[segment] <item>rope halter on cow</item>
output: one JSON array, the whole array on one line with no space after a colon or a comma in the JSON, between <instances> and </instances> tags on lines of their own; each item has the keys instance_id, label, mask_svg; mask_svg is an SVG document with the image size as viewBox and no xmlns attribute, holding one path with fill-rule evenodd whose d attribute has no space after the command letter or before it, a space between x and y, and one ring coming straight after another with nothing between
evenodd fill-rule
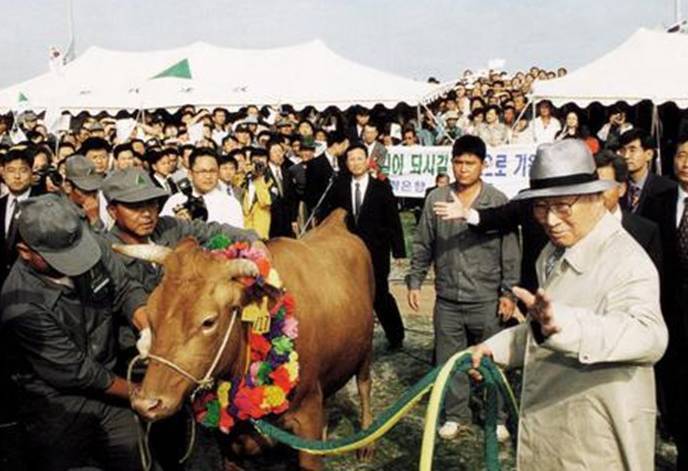
<instances>
[{"instance_id":1,"label":"rope halter on cow","mask_svg":"<svg viewBox=\"0 0 688 471\"><path fill-rule=\"evenodd\" d=\"M127 379L130 390L130 395L133 391L131 385L131 377L133 368L138 361L149 359L156 361L170 368L193 383L196 387L191 394L191 400L193 401L197 393L202 390L211 389L215 381L213 376L230 338L240 307L235 307L232 311L232 317L221 344L211 364L203 378L199 379L185 369L173 362L163 357L147 352L141 352L133 358L129 365L127 375Z\"/></svg>"}]
</instances>

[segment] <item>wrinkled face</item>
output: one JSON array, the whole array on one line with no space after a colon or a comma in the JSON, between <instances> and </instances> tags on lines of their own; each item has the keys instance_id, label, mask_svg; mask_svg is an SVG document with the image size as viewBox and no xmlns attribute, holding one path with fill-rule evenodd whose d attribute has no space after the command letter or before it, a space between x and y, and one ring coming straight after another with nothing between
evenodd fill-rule
<instances>
[{"instance_id":1,"label":"wrinkled face","mask_svg":"<svg viewBox=\"0 0 688 471\"><path fill-rule=\"evenodd\" d=\"M473 154L468 154L466 153L453 157L452 161L452 165L455 179L460 186L470 186L478 182L481 176L484 166L484 162L477 156Z\"/></svg>"},{"instance_id":2,"label":"wrinkled face","mask_svg":"<svg viewBox=\"0 0 688 471\"><path fill-rule=\"evenodd\" d=\"M160 209L158 201L154 199L137 203L115 203L108 206L108 211L110 215L114 220L119 229L138 238L145 238L151 235L157 224Z\"/></svg>"},{"instance_id":3,"label":"wrinkled face","mask_svg":"<svg viewBox=\"0 0 688 471\"><path fill-rule=\"evenodd\" d=\"M221 348L225 336L229 330L229 337L213 376L227 371L233 364L242 360L244 332L239 312L230 332L232 313L243 301L243 286L237 281L232 279L232 272L227 261L218 259L200 249L194 240L185 240L164 260L165 275L162 281L149 297L147 310L152 336L150 353L168 360L199 380L204 378ZM192 380L156 360L150 360L141 388L132 396L132 407L146 420L155 421L172 415L180 408L184 400L197 386Z\"/></svg>"},{"instance_id":4,"label":"wrinkled face","mask_svg":"<svg viewBox=\"0 0 688 471\"><path fill-rule=\"evenodd\" d=\"M580 195L553 197L536 199L533 203L533 214L535 218L543 227L551 242L557 247L570 247L574 245L589 233L595 226L603 214L605 209L601 195Z\"/></svg>"}]
</instances>

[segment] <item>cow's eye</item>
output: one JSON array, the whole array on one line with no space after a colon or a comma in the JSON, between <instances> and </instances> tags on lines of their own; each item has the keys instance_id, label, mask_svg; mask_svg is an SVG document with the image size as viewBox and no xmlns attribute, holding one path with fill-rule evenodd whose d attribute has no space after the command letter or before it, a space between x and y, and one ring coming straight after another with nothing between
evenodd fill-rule
<instances>
[{"instance_id":1,"label":"cow's eye","mask_svg":"<svg viewBox=\"0 0 688 471\"><path fill-rule=\"evenodd\" d=\"M213 316L213 317L206 318L202 323L202 327L203 329L208 330L212 328L216 325L218 317L217 316Z\"/></svg>"}]
</instances>

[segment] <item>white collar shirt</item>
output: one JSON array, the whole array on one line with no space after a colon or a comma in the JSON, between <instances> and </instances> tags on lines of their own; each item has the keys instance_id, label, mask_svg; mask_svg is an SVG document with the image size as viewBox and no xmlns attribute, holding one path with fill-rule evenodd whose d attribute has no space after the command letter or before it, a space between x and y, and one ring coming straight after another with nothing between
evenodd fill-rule
<instances>
[{"instance_id":1,"label":"white collar shirt","mask_svg":"<svg viewBox=\"0 0 688 471\"><path fill-rule=\"evenodd\" d=\"M681 221L685 207L685 199L688 198L688 194L680 185L678 188L678 195L676 211L676 227L678 228L681 222Z\"/></svg>"},{"instance_id":2,"label":"white collar shirt","mask_svg":"<svg viewBox=\"0 0 688 471\"><path fill-rule=\"evenodd\" d=\"M236 198L230 196L221 190L218 185L214 189L205 194L201 195L194 189L193 195L202 197L208 212L208 222L215 222L223 224L227 224L239 228L244 228L243 213L240 204ZM177 193L169 197L160 214L163 216L174 216L174 208L185 202L187 198L183 193Z\"/></svg>"},{"instance_id":3,"label":"white collar shirt","mask_svg":"<svg viewBox=\"0 0 688 471\"><path fill-rule=\"evenodd\" d=\"M18 195L14 195L13 193L8 193L8 197L5 215L4 227L5 229L5 234L8 234L11 221L12 217L16 212L15 207L18 203L27 199L30 194L31 188L29 188L22 193Z\"/></svg>"}]
</instances>

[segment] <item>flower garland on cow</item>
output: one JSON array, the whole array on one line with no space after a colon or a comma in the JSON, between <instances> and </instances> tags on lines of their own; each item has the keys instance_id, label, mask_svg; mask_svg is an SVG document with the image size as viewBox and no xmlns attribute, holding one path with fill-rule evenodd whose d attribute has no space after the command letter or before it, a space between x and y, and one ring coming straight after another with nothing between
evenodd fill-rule
<instances>
[{"instance_id":1,"label":"flower garland on cow","mask_svg":"<svg viewBox=\"0 0 688 471\"><path fill-rule=\"evenodd\" d=\"M204 247L218 257L230 259L249 259L258 266L259 276L242 278L248 297L253 301L242 309L242 321L250 323L248 343L249 361L245 373L231 378L218 380L214 389L200 393L193 401L193 408L196 421L206 427L217 428L225 433L229 433L236 421L261 418L271 414L281 414L288 409L290 396L299 379L299 365L294 343L298 335L298 322L294 315L294 299L283 287L279 276L264 253L243 242L233 242L224 235L214 236ZM275 302L269 308L269 299Z\"/></svg>"}]
</instances>

